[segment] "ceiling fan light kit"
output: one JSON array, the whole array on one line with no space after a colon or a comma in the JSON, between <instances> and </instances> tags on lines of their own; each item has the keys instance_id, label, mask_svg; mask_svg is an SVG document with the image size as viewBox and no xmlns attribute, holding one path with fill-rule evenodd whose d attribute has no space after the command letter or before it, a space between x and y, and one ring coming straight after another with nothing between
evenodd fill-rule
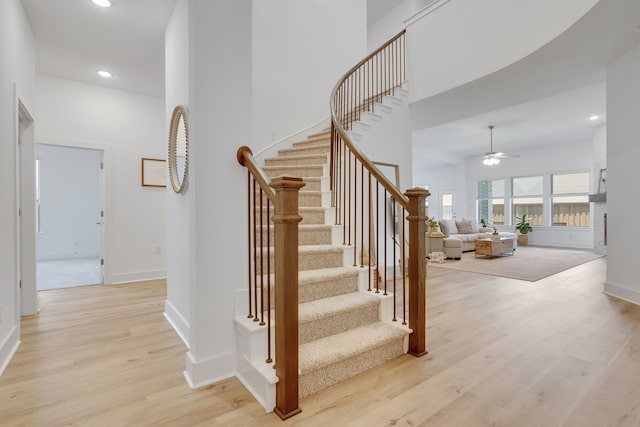
<instances>
[{"instance_id":1,"label":"ceiling fan light kit","mask_svg":"<svg viewBox=\"0 0 640 427\"><path fill-rule=\"evenodd\" d=\"M485 153L483 161L483 164L487 166L497 166L500 162L500 158L505 157L520 157L517 155L509 155L502 152L493 152L493 131L494 125L489 125L488 127L490 131L490 151Z\"/></svg>"}]
</instances>

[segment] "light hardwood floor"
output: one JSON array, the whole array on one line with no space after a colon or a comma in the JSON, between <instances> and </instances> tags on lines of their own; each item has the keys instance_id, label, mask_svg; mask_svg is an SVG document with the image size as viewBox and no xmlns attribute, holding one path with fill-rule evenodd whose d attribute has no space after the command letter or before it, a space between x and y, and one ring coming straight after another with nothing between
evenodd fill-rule
<instances>
[{"instance_id":1,"label":"light hardwood floor","mask_svg":"<svg viewBox=\"0 0 640 427\"><path fill-rule=\"evenodd\" d=\"M23 319L23 343L0 380L0 425L5 426L374 426L408 425L449 426L640 426L640 307L601 294L607 261L599 259L534 283L430 267L428 273L429 354L421 359L407 355L301 401L303 413L285 422L265 412L235 378L192 392L181 375L185 364L185 347L162 316L165 293L163 281L113 286L97 286L41 292L41 315Z\"/></svg>"}]
</instances>

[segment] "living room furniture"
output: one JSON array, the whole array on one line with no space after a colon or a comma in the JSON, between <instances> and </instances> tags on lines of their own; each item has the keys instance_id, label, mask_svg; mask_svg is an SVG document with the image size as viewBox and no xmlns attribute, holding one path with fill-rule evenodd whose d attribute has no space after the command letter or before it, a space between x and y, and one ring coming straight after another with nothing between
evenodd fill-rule
<instances>
[{"instance_id":1,"label":"living room furniture","mask_svg":"<svg viewBox=\"0 0 640 427\"><path fill-rule=\"evenodd\" d=\"M488 227L480 227L475 219L467 219L455 220L451 220L442 220L438 221L441 232L445 235L445 242L447 238L456 238L462 241L462 252L475 251L475 240L490 238L494 228ZM513 250L517 249L517 243L516 234L511 232L499 232L500 237L509 238L513 240Z\"/></svg>"},{"instance_id":2,"label":"living room furniture","mask_svg":"<svg viewBox=\"0 0 640 427\"><path fill-rule=\"evenodd\" d=\"M460 239L453 237L443 238L443 246L444 246L443 250L446 258L459 260L462 256L463 250L463 243Z\"/></svg>"},{"instance_id":3,"label":"living room furniture","mask_svg":"<svg viewBox=\"0 0 640 427\"><path fill-rule=\"evenodd\" d=\"M443 246L444 234L440 232L428 232L426 238L426 253L427 255L433 252L443 252Z\"/></svg>"},{"instance_id":4,"label":"living room furniture","mask_svg":"<svg viewBox=\"0 0 640 427\"><path fill-rule=\"evenodd\" d=\"M512 255L515 253L514 243L514 239L510 238L502 237L497 239L487 238L477 239L475 242L475 257L483 256L493 257L509 253Z\"/></svg>"}]
</instances>

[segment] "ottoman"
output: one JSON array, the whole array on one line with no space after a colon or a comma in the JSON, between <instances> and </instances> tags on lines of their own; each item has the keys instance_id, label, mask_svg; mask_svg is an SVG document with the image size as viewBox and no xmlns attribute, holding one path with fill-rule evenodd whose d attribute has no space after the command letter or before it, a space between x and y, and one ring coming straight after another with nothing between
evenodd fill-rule
<instances>
[{"instance_id":1,"label":"ottoman","mask_svg":"<svg viewBox=\"0 0 640 427\"><path fill-rule=\"evenodd\" d=\"M463 248L462 250L463 244L462 240L453 237L449 237L444 239L443 246L445 257L459 260L462 256Z\"/></svg>"}]
</instances>

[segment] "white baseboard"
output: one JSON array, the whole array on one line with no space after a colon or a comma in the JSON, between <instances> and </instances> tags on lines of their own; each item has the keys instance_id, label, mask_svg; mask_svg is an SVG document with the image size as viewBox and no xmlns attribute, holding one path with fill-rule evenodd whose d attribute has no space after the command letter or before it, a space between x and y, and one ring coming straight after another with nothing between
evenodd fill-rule
<instances>
[{"instance_id":1,"label":"white baseboard","mask_svg":"<svg viewBox=\"0 0 640 427\"><path fill-rule=\"evenodd\" d=\"M203 360L196 360L191 352L186 352L186 369L183 374L191 389L195 389L210 385L225 379L236 376L236 353L231 353Z\"/></svg>"},{"instance_id":2,"label":"white baseboard","mask_svg":"<svg viewBox=\"0 0 640 427\"><path fill-rule=\"evenodd\" d=\"M626 287L605 282L604 285L603 292L608 295L618 298L637 305L640 305L640 293L636 290L630 289Z\"/></svg>"},{"instance_id":3,"label":"white baseboard","mask_svg":"<svg viewBox=\"0 0 640 427\"><path fill-rule=\"evenodd\" d=\"M21 342L20 339L20 333L19 329L16 325L11 332L0 346L0 376L4 372L10 361L17 350Z\"/></svg>"},{"instance_id":4,"label":"white baseboard","mask_svg":"<svg viewBox=\"0 0 640 427\"><path fill-rule=\"evenodd\" d=\"M111 284L115 284L131 282L136 282L150 280L161 279L165 279L167 275L166 273L166 269L159 270L155 270L145 271L126 273L115 273L111 275Z\"/></svg>"},{"instance_id":5,"label":"white baseboard","mask_svg":"<svg viewBox=\"0 0 640 427\"><path fill-rule=\"evenodd\" d=\"M164 315L165 317L188 348L189 348L189 337L190 325L181 314L169 300L165 300L165 310Z\"/></svg>"}]
</instances>

